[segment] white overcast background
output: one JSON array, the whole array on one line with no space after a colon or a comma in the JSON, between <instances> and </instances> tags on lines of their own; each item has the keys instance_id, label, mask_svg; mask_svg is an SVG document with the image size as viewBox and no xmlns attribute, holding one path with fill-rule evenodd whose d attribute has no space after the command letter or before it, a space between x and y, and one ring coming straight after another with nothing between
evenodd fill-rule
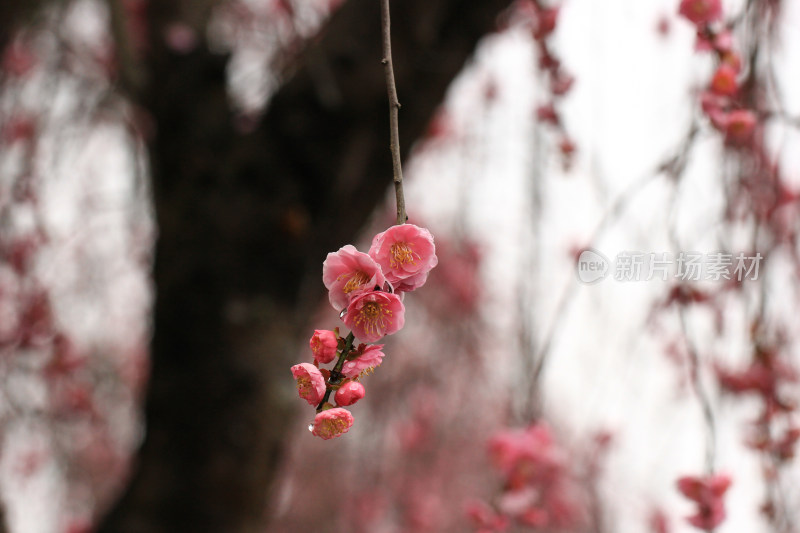
<instances>
[{"instance_id":1,"label":"white overcast background","mask_svg":"<svg viewBox=\"0 0 800 533\"><path fill-rule=\"evenodd\" d=\"M519 227L531 224L527 182L533 178L532 113L548 97L535 79L535 52L530 38L521 30L486 39L472 64L451 88L448 105L460 134L468 138L450 149L422 151L408 166L408 209L424 208L425 218L442 223L466 209L468 224L486 246L486 292L495 295L486 305L488 314L499 319L498 342L515 337L512 318L518 277L532 280L538 335L549 331L565 291L573 293L555 329L544 381L547 414L565 424L577 440L602 427L614 431L614 442L602 488L613 507L609 520L614 532L643 532L652 506L663 506L676 532L695 530L682 519L695 509L674 487L677 476L704 473L705 430L699 403L682 371L663 355L667 339L651 335L645 323L655 301L665 296L668 284L661 281L619 282L609 278L592 286L578 283L569 250L589 243L608 209L618 197L648 178L685 137L697 105L695 90L707 83L714 69L711 55L695 53L693 26L677 15L678 0L566 0L563 5L554 39L556 52L577 81L561 106L567 127L579 149L574 167L565 175L555 154L557 138L542 136L550 154L540 184L542 211L533 217L540 224L534 245L535 269L521 270L526 231ZM757 456L743 447L745 425L757 415L755 402L723 401L716 393L711 395L717 422L716 466L735 478L726 498L728 518L718 529L722 532L755 532L768 530L757 511L764 496ZM702 128L679 191L678 234L682 251L716 252L722 207L720 136L701 120ZM619 251L676 252L668 237L668 207L673 188L663 176L650 179L590 245L612 259ZM743 365L748 356L744 304L725 307L727 335L715 338L708 316L690 314L689 328L700 353ZM800 2L784 2L776 65L787 112L794 117L800 114ZM800 188L800 135L784 127L770 136L783 142L784 176ZM488 78L498 81L498 101L488 111L478 105ZM797 502L800 471L796 462L790 466L792 482L783 488ZM797 314L797 286L785 291L785 312ZM655 31L660 17L668 19L671 29L665 38ZM744 2L723 2L725 14L738 12ZM469 188L466 204L456 191L465 182ZM800 323L789 335L798 337ZM703 377L712 392L710 375Z\"/></svg>"},{"instance_id":2,"label":"white overcast background","mask_svg":"<svg viewBox=\"0 0 800 533\"><path fill-rule=\"evenodd\" d=\"M536 159L534 148L534 108L548 98L536 78L534 45L524 31L514 30L484 39L473 62L452 85L445 108L453 122L453 137L436 142L436 149L418 150L406 166L408 212L433 226L446 227L459 216L485 247L485 313L495 319L492 333L498 352L515 350L516 293L523 279L533 293L536 335L554 334L543 382L547 412L578 440L601 427L615 432L603 487L613 507L611 518L615 533L643 532L652 505L663 506L673 519L691 514L693 506L674 489L677 476L703 473L705 439L700 407L679 368L664 356L665 338L651 335L645 323L655 300L666 294L666 282L618 282L610 278L591 286L578 284L569 251L590 244L610 258L623 251L674 252L667 230L669 200L675 189L663 176L650 179L596 239L589 242L611 204L634 184L647 178L684 138L696 106L693 94L713 73L711 56L694 53L694 33L689 23L677 17L678 0L565 0L552 44L577 83L560 105L567 129L579 149L572 170L565 173L554 154L556 140L545 127L538 140L544 159ZM91 189L97 200L111 207L95 220L98 229L125 225L127 216L114 217L114 206L131 193L134 176L123 130L96 131L92 142L106 146L102 160L82 160L81 151L95 149L89 144L70 153L72 165L60 166L60 181L45 191L51 225L67 233L79 231L70 194ZM757 461L742 445L744 424L754 415L753 404L725 402L712 395L718 424L717 467L734 475L734 483L726 498L729 517L719 531L753 533L767 529L756 512L763 495ZM679 233L681 249L714 252L723 200L720 188L720 136L704 124L680 188ZM1 480L15 532L55 533L55 510L62 506L66 493L52 464L23 486L11 483L15 445L8 435ZM792 116L800 114L800 2L785 0L776 59L785 107ZM691 316L690 330L702 355L712 354L733 362L746 360L746 334L715 338L707 316ZM800 140L796 131L782 130L784 172L800 189ZM76 27L85 27L88 40L99 33L104 17L92 1L78 2ZM117 284L115 298L127 298L147 292L130 264L116 264L132 281ZM542 210L532 214L528 200L530 182L538 165ZM743 306L732 305L725 310L730 332L745 327ZM235 57L240 83L259 75L243 53ZM127 243L123 237L108 241L107 257L123 257ZM497 100L489 107L483 106L484 89L491 78L498 85ZM259 91L251 83L239 90L242 101L257 102ZM797 313L796 287L786 291L785 312ZM69 324L75 331L96 328L97 317L85 310L91 321ZM78 91L67 85L57 102L68 107ZM671 31L663 38L655 30L661 16L669 19ZM725 13L737 12L743 1L724 1ZM21 435L14 441L24 449L37 436ZM673 520L674 531L690 531L683 520ZM566 293L572 294L562 314L556 314ZM533 254L533 266L522 267L525 253ZM117 322L134 322L141 317L125 316ZM512 361L498 372L514 372ZM56 281L64 270L48 274ZM105 272L118 281L122 274Z\"/></svg>"}]
</instances>

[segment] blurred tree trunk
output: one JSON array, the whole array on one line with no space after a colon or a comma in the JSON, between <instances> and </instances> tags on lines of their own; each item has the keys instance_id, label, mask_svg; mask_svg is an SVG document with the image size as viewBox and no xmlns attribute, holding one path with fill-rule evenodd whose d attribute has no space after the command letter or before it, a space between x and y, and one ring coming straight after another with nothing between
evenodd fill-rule
<instances>
[{"instance_id":1,"label":"blurred tree trunk","mask_svg":"<svg viewBox=\"0 0 800 533\"><path fill-rule=\"evenodd\" d=\"M299 342L308 336L307 313L322 296L321 263L326 253L352 240L391 182L387 99L381 62L379 1L349 0L299 60L295 74L276 95L259 126L249 134L238 133L225 91L226 59L201 46L189 55L172 54L161 41L164 27L207 0L150 1L150 53L141 79L148 81L137 99L152 119L154 130L148 144L154 188L155 212L159 229L154 278L157 293L152 346L153 367L146 406L146 435L129 486L97 531L117 533L229 533L262 531L267 520L269 487L281 458L281 447L293 407L300 407L287 367L296 359ZM406 0L393 3L393 39L397 83L401 104L401 143L406 155L414 140L421 136L453 77L457 75L482 36L493 30L496 17L509 0ZM24 2L11 2L0 11L14 17ZM8 24L1 24L0 45L9 38Z\"/></svg>"},{"instance_id":2,"label":"blurred tree trunk","mask_svg":"<svg viewBox=\"0 0 800 533\"><path fill-rule=\"evenodd\" d=\"M20 26L29 23L30 19L38 12L46 0L27 0L23 1L5 0L0 3L0 50L4 50L11 40L15 29ZM52 0L54 3L62 0Z\"/></svg>"}]
</instances>

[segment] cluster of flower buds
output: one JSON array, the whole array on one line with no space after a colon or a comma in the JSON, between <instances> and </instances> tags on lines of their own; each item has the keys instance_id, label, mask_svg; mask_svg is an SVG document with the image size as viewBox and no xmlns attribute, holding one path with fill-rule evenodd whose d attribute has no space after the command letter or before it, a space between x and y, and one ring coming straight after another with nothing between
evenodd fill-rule
<instances>
[{"instance_id":1,"label":"cluster of flower buds","mask_svg":"<svg viewBox=\"0 0 800 533\"><path fill-rule=\"evenodd\" d=\"M701 51L710 51L716 54L718 61L717 68L710 81L708 86L700 95L703 111L715 128L724 134L726 143L731 146L739 146L747 144L752 138L757 122L756 114L745 106L741 98L740 76L742 64L741 57L733 48L733 40L730 29L722 26L721 21L723 14L721 0L682 0L678 12L696 26L697 35L696 50Z\"/></svg>"},{"instance_id":2,"label":"cluster of flower buds","mask_svg":"<svg viewBox=\"0 0 800 533\"><path fill-rule=\"evenodd\" d=\"M782 388L787 388L797 383L799 379L797 372L793 366L781 356L777 347L766 345L756 345L752 360L746 368L735 370L727 368L717 361L714 366L714 370L720 385L724 391L734 394L752 393L761 397L766 408L763 417L767 419L774 416L776 412L791 412L796 408L791 401L782 394Z\"/></svg>"},{"instance_id":3,"label":"cluster of flower buds","mask_svg":"<svg viewBox=\"0 0 800 533\"><path fill-rule=\"evenodd\" d=\"M480 533L491 533L507 531L513 525L530 528L568 530L580 521L584 511L576 498L566 460L566 455L556 442L549 426L539 422L524 429L510 429L499 432L489 441L489 453L495 465L504 477L504 489L494 507L479 501L471 502L467 508L467 515Z\"/></svg>"},{"instance_id":4,"label":"cluster of flower buds","mask_svg":"<svg viewBox=\"0 0 800 533\"><path fill-rule=\"evenodd\" d=\"M323 281L329 292L329 301L351 331L346 337L341 337L338 330L316 330L309 343L313 356L313 363L301 363L291 368L300 396L310 404L316 406L317 414L310 429L315 436L329 439L347 432L353 423L352 413L343 408L355 403L366 395L359 378L372 372L383 360L382 344L373 344L385 336L399 331L404 325L403 293L412 291L425 283L429 273L438 263L433 238L429 230L410 224L395 225L375 236L368 253L359 252L353 245L346 245L336 252L329 254L323 264ZM335 365L331 370L320 367L335 361ZM335 406L328 401L334 392ZM356 346L356 339L364 342Z\"/></svg>"},{"instance_id":5,"label":"cluster of flower buds","mask_svg":"<svg viewBox=\"0 0 800 533\"><path fill-rule=\"evenodd\" d=\"M779 343L756 339L753 355L749 364L743 368L735 369L728 368L717 362L713 368L722 391L735 396L755 396L760 402L760 415L751 423L745 443L749 448L762 455L770 466L764 470L765 478L770 479L777 475L777 469L788 466L795 457L800 436L800 428L796 420L796 399L793 393L800 378L796 369L783 354ZM774 511L773 506L768 503L761 510L768 516Z\"/></svg>"},{"instance_id":6,"label":"cluster of flower buds","mask_svg":"<svg viewBox=\"0 0 800 533\"><path fill-rule=\"evenodd\" d=\"M688 522L696 528L711 531L724 521L726 515L723 498L725 493L731 485L731 478L724 474L716 474L703 477L686 476L677 480L677 488L684 496L697 504L696 513L686 518Z\"/></svg>"}]
</instances>

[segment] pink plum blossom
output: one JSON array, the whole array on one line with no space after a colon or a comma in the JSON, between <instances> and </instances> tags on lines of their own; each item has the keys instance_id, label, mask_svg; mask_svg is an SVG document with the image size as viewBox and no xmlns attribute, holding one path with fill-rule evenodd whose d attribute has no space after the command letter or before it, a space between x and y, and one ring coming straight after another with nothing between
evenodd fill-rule
<instances>
[{"instance_id":1,"label":"pink plum blossom","mask_svg":"<svg viewBox=\"0 0 800 533\"><path fill-rule=\"evenodd\" d=\"M688 522L699 529L710 530L716 528L726 517L723 499L725 493L731 484L731 478L724 474L717 474L704 477L686 476L679 479L677 485L680 492L689 499L697 503L698 507L695 514L686 518Z\"/></svg>"},{"instance_id":2,"label":"pink plum blossom","mask_svg":"<svg viewBox=\"0 0 800 533\"><path fill-rule=\"evenodd\" d=\"M368 345L362 354L357 359L346 361L343 366L342 373L349 378L354 378L365 372L369 373L381 364L384 356L382 349L384 345L376 345Z\"/></svg>"},{"instance_id":3,"label":"pink plum blossom","mask_svg":"<svg viewBox=\"0 0 800 533\"><path fill-rule=\"evenodd\" d=\"M321 412L316 415L313 424L312 434L326 440L337 437L347 432L352 425L354 420L352 415L348 410L341 408L332 408Z\"/></svg>"},{"instance_id":4,"label":"pink plum blossom","mask_svg":"<svg viewBox=\"0 0 800 533\"><path fill-rule=\"evenodd\" d=\"M549 462L544 459L554 447L553 438L549 426L542 424L536 424L524 429L516 429L499 432L489 441L489 451L496 465L501 471L509 472L519 460L525 457L536 457L541 458L536 462Z\"/></svg>"},{"instance_id":5,"label":"pink plum blossom","mask_svg":"<svg viewBox=\"0 0 800 533\"><path fill-rule=\"evenodd\" d=\"M404 306L400 298L395 294L378 291L374 291L356 296L350 304L344 317L344 322L352 331L357 338L364 342L370 343L378 341L386 335L392 334L402 329L404 322Z\"/></svg>"},{"instance_id":6,"label":"pink plum blossom","mask_svg":"<svg viewBox=\"0 0 800 533\"><path fill-rule=\"evenodd\" d=\"M540 40L551 34L555 29L557 22L559 12L559 8L544 9L540 9L534 25L533 32L534 37L536 40Z\"/></svg>"},{"instance_id":7,"label":"pink plum blossom","mask_svg":"<svg viewBox=\"0 0 800 533\"><path fill-rule=\"evenodd\" d=\"M484 502L479 500L474 500L467 503L465 507L465 512L467 516L474 525L481 528L480 532L494 532L505 531L509 525L509 519L497 513L488 505Z\"/></svg>"},{"instance_id":8,"label":"pink plum blossom","mask_svg":"<svg viewBox=\"0 0 800 533\"><path fill-rule=\"evenodd\" d=\"M716 21L722 17L722 8L720 0L682 0L679 9L679 14L685 17L697 26L701 26Z\"/></svg>"},{"instance_id":9,"label":"pink plum blossom","mask_svg":"<svg viewBox=\"0 0 800 533\"><path fill-rule=\"evenodd\" d=\"M751 138L756 125L757 119L755 115L752 111L744 109L731 111L727 114L724 125L724 130L726 135L725 140L730 144L746 144Z\"/></svg>"},{"instance_id":10,"label":"pink plum blossom","mask_svg":"<svg viewBox=\"0 0 800 533\"><path fill-rule=\"evenodd\" d=\"M740 371L730 371L718 363L713 366L720 385L725 391L736 394L747 392L759 393L772 402L779 403L779 389L782 383L797 383L800 379L795 369L784 361L772 356L762 356Z\"/></svg>"},{"instance_id":11,"label":"pink plum blossom","mask_svg":"<svg viewBox=\"0 0 800 533\"><path fill-rule=\"evenodd\" d=\"M539 491L534 486L525 486L518 489L505 492L498 500L498 507L505 515L514 516L521 516L527 511L535 506L539 498ZM544 523L534 524L539 526L546 525L546 520Z\"/></svg>"},{"instance_id":12,"label":"pink plum blossom","mask_svg":"<svg viewBox=\"0 0 800 533\"><path fill-rule=\"evenodd\" d=\"M723 109L728 101L725 97L710 91L703 91L700 95L701 106L704 112L709 118L714 127L720 130L724 130L726 126L727 114Z\"/></svg>"},{"instance_id":13,"label":"pink plum blossom","mask_svg":"<svg viewBox=\"0 0 800 533\"><path fill-rule=\"evenodd\" d=\"M503 475L503 492L496 501L497 511L520 525L551 530L567 530L581 520L582 508L573 495L573 482L570 478L566 455L555 441L549 426L544 423L537 423L524 429L512 429L501 431L492 438L489 444L490 455Z\"/></svg>"},{"instance_id":14,"label":"pink plum blossom","mask_svg":"<svg viewBox=\"0 0 800 533\"><path fill-rule=\"evenodd\" d=\"M711 89L714 93L726 96L731 96L735 95L738 89L737 79L737 71L731 66L727 64L720 64L711 81Z\"/></svg>"},{"instance_id":15,"label":"pink plum blossom","mask_svg":"<svg viewBox=\"0 0 800 533\"><path fill-rule=\"evenodd\" d=\"M576 79L571 75L560 72L551 79L551 89L554 95L562 96L568 93L574 84Z\"/></svg>"},{"instance_id":16,"label":"pink plum blossom","mask_svg":"<svg viewBox=\"0 0 800 533\"><path fill-rule=\"evenodd\" d=\"M733 36L730 30L724 30L716 34L713 40L714 49L721 53L725 53L732 52L733 48Z\"/></svg>"},{"instance_id":17,"label":"pink plum blossom","mask_svg":"<svg viewBox=\"0 0 800 533\"><path fill-rule=\"evenodd\" d=\"M307 363L302 363L291 367L292 374L296 380L300 397L306 400L310 404L316 406L322 399L326 390L325 380L318 368L311 364Z\"/></svg>"},{"instance_id":18,"label":"pink plum blossom","mask_svg":"<svg viewBox=\"0 0 800 533\"><path fill-rule=\"evenodd\" d=\"M538 120L545 123L549 123L556 126L559 122L559 118L557 113L552 103L547 103L549 104L544 104L538 107L536 111L537 117Z\"/></svg>"},{"instance_id":19,"label":"pink plum blossom","mask_svg":"<svg viewBox=\"0 0 800 533\"><path fill-rule=\"evenodd\" d=\"M368 254L380 265L387 279L393 286L396 291L411 291L423 285L427 279L428 273L438 264L433 237L428 230L412 224L394 225L387 230L375 236Z\"/></svg>"},{"instance_id":20,"label":"pink plum blossom","mask_svg":"<svg viewBox=\"0 0 800 533\"><path fill-rule=\"evenodd\" d=\"M356 296L383 286L385 282L385 278L380 266L367 254L357 251L353 245L346 245L334 253L329 253L323 264L323 283L329 291L329 299L332 306L338 311L348 307L352 299Z\"/></svg>"},{"instance_id":21,"label":"pink plum blossom","mask_svg":"<svg viewBox=\"0 0 800 533\"><path fill-rule=\"evenodd\" d=\"M350 381L341 386L336 392L334 398L338 406L348 406L354 404L365 396L365 388L361 383L354 381Z\"/></svg>"},{"instance_id":22,"label":"pink plum blossom","mask_svg":"<svg viewBox=\"0 0 800 533\"><path fill-rule=\"evenodd\" d=\"M521 430L508 430L497 434L489 441L489 453L498 469L505 474L510 488L519 488L530 482L533 475L538 482L549 483L560 475L562 458L557 450L550 428L546 424L540 423Z\"/></svg>"},{"instance_id":23,"label":"pink plum blossom","mask_svg":"<svg viewBox=\"0 0 800 533\"><path fill-rule=\"evenodd\" d=\"M677 482L678 489L683 495L692 500L697 502L701 502L711 498L717 498L722 497L730 486L732 482L731 478L726 474L717 474L704 477L686 476L679 478Z\"/></svg>"},{"instance_id":24,"label":"pink plum blossom","mask_svg":"<svg viewBox=\"0 0 800 533\"><path fill-rule=\"evenodd\" d=\"M316 361L321 364L325 364L329 363L336 357L338 344L338 340L334 331L324 330L315 330L314 334L309 341L309 345Z\"/></svg>"}]
</instances>

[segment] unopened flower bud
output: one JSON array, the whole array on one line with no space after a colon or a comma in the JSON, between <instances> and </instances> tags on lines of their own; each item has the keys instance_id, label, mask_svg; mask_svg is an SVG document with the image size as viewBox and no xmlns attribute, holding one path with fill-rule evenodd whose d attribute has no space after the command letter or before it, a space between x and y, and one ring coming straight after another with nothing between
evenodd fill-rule
<instances>
[{"instance_id":1,"label":"unopened flower bud","mask_svg":"<svg viewBox=\"0 0 800 533\"><path fill-rule=\"evenodd\" d=\"M360 382L350 381L339 388L336 392L334 398L338 406L348 406L354 404L365 396L365 388Z\"/></svg>"}]
</instances>

